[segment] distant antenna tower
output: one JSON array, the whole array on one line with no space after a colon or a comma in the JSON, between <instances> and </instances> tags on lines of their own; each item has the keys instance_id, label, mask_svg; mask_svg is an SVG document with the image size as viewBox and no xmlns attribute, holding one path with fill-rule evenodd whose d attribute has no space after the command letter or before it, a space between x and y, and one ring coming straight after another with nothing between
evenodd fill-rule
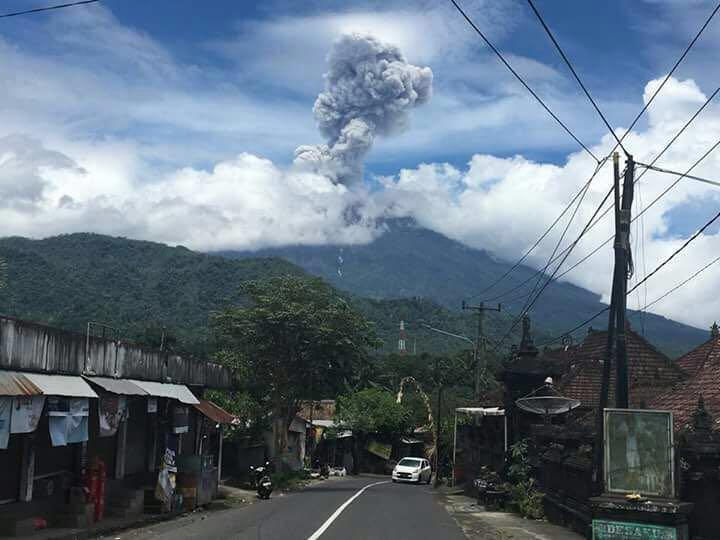
<instances>
[{"instance_id":1,"label":"distant antenna tower","mask_svg":"<svg viewBox=\"0 0 720 540\"><path fill-rule=\"evenodd\" d=\"M406 339L404 321L400 320L400 325L398 345L398 353L404 356L407 352L406 345Z\"/></svg>"}]
</instances>

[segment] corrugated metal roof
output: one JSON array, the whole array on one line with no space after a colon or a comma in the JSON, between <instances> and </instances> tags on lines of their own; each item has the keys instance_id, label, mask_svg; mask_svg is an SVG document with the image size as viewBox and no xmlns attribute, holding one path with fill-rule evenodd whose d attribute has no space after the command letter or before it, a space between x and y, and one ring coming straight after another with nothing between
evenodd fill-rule
<instances>
[{"instance_id":1,"label":"corrugated metal roof","mask_svg":"<svg viewBox=\"0 0 720 540\"><path fill-rule=\"evenodd\" d=\"M217 423L231 425L236 425L240 424L240 420L237 416L233 415L211 401L201 399L199 403L194 405L195 408L211 420Z\"/></svg>"},{"instance_id":2,"label":"corrugated metal roof","mask_svg":"<svg viewBox=\"0 0 720 540\"><path fill-rule=\"evenodd\" d=\"M42 390L26 377L24 373L12 371L0 371L0 395L5 396L18 396L22 395L27 396L42 395Z\"/></svg>"},{"instance_id":3,"label":"corrugated metal roof","mask_svg":"<svg viewBox=\"0 0 720 540\"><path fill-rule=\"evenodd\" d=\"M49 395L73 397L80 397L97 398L98 396L87 383L80 376L56 375L18 372L1 370L0 375L0 395L10 396L15 395Z\"/></svg>"},{"instance_id":4,"label":"corrugated metal roof","mask_svg":"<svg viewBox=\"0 0 720 540\"><path fill-rule=\"evenodd\" d=\"M40 389L44 395L49 395L75 397L98 398L98 396L92 389L88 383L80 376L56 375L32 373L26 373L25 376Z\"/></svg>"},{"instance_id":5,"label":"corrugated metal roof","mask_svg":"<svg viewBox=\"0 0 720 540\"><path fill-rule=\"evenodd\" d=\"M152 396L174 399L186 404L195 405L201 403L186 386L182 385L166 383L161 383L149 381L143 381L131 379L130 382L138 386L148 394Z\"/></svg>"},{"instance_id":6,"label":"corrugated metal roof","mask_svg":"<svg viewBox=\"0 0 720 540\"><path fill-rule=\"evenodd\" d=\"M104 377L92 377L86 376L85 379L109 392L121 395L144 396L149 394L137 385L130 381L125 379L116 379Z\"/></svg>"}]
</instances>

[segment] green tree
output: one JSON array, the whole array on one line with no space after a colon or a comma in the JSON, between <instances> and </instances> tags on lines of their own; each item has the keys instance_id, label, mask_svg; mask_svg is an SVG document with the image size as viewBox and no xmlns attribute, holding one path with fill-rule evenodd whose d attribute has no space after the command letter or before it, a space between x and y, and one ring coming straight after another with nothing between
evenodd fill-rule
<instances>
[{"instance_id":1,"label":"green tree","mask_svg":"<svg viewBox=\"0 0 720 540\"><path fill-rule=\"evenodd\" d=\"M333 395L354 386L359 367L366 359L368 349L377 346L373 325L353 308L321 279L290 276L279 276L267 280L246 282L241 285L242 292L248 297L249 305L229 308L213 315L223 352L220 357L235 370L240 388L270 413L273 435L273 455L279 457L287 450L287 429L298 411L301 401L320 394Z\"/></svg>"},{"instance_id":2,"label":"green tree","mask_svg":"<svg viewBox=\"0 0 720 540\"><path fill-rule=\"evenodd\" d=\"M370 388L339 397L337 401L336 420L339 424L352 430L354 438L353 457L355 473L360 470L361 464L362 449L365 445L369 434L375 434L387 440L392 440L401 435L411 432L415 425L411 408L405 403L397 403L395 395L389 391L376 388Z\"/></svg>"},{"instance_id":3,"label":"green tree","mask_svg":"<svg viewBox=\"0 0 720 540\"><path fill-rule=\"evenodd\" d=\"M396 396L388 391L377 388L369 388L351 394L340 396L337 401L336 416L338 423L350 429L354 432L366 433L376 433L387 436L392 436L406 434L414 428L411 411L404 405L396 402Z\"/></svg>"}]
</instances>

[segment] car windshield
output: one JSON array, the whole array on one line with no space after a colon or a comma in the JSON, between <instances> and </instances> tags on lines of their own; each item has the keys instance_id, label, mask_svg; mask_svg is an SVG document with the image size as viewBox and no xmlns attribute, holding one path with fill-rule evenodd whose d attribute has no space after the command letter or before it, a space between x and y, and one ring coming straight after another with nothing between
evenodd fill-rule
<instances>
[{"instance_id":1,"label":"car windshield","mask_svg":"<svg viewBox=\"0 0 720 540\"><path fill-rule=\"evenodd\" d=\"M398 463L399 466L412 467L420 467L421 463L421 460L417 459L405 458Z\"/></svg>"}]
</instances>

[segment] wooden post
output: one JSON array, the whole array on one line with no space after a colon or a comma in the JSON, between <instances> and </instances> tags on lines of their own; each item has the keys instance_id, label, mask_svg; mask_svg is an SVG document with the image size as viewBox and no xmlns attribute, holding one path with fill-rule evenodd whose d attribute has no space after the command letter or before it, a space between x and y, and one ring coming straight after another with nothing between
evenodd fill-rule
<instances>
[{"instance_id":1,"label":"wooden post","mask_svg":"<svg viewBox=\"0 0 720 540\"><path fill-rule=\"evenodd\" d=\"M27 502L32 501L35 464L34 437L34 433L30 433L23 437L20 484L19 497L20 502Z\"/></svg>"},{"instance_id":2,"label":"wooden post","mask_svg":"<svg viewBox=\"0 0 720 540\"><path fill-rule=\"evenodd\" d=\"M121 422L116 435L116 453L114 477L116 479L123 479L125 472L126 454L127 432L127 419Z\"/></svg>"},{"instance_id":3,"label":"wooden post","mask_svg":"<svg viewBox=\"0 0 720 540\"><path fill-rule=\"evenodd\" d=\"M157 454L158 436L158 420L157 422L158 412L148 413L148 423L147 442L148 440L146 462L148 472L153 472L155 470Z\"/></svg>"},{"instance_id":4,"label":"wooden post","mask_svg":"<svg viewBox=\"0 0 720 540\"><path fill-rule=\"evenodd\" d=\"M218 469L218 485L220 484L222 476L222 468L223 446L223 427L220 423L219 428L219 441L217 469Z\"/></svg>"}]
</instances>

